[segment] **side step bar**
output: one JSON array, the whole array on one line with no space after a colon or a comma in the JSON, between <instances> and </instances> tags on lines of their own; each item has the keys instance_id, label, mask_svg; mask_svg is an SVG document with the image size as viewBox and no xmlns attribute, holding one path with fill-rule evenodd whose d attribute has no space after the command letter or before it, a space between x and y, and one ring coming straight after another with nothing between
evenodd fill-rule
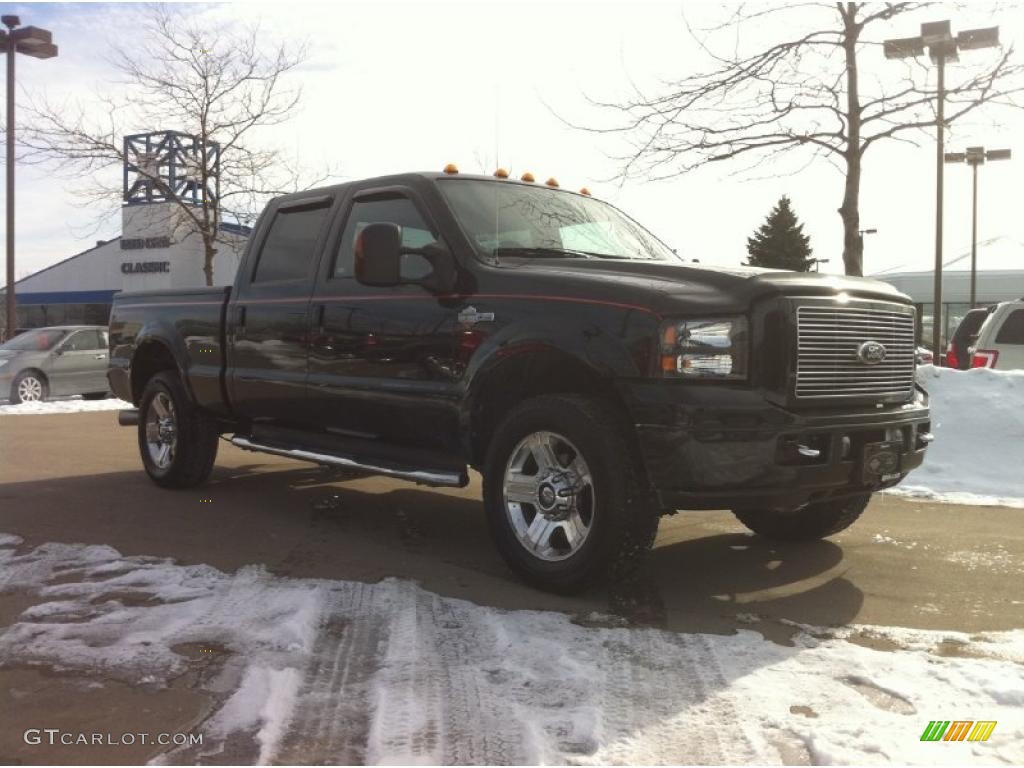
<instances>
[{"instance_id":1,"label":"side step bar","mask_svg":"<svg viewBox=\"0 0 1024 768\"><path fill-rule=\"evenodd\" d=\"M468 484L468 475L464 472L437 470L429 470L383 466L358 460L353 458L293 448L286 448L256 443L245 437L235 435L230 439L230 443L244 450L261 452L314 463L367 471L373 473L433 486L463 487Z\"/></svg>"}]
</instances>

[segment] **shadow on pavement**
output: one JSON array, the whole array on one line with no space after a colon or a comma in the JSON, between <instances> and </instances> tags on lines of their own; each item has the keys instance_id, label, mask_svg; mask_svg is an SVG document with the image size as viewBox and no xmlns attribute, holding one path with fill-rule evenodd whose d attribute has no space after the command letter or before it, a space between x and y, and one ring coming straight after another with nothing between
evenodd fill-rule
<instances>
[{"instance_id":1,"label":"shadow on pavement","mask_svg":"<svg viewBox=\"0 0 1024 768\"><path fill-rule=\"evenodd\" d=\"M710 535L698 524L673 529L672 541L659 542L648 563L630 582L572 597L549 595L523 586L506 568L491 543L475 488L442 493L377 478L356 478L311 467L249 463L236 466L218 466L207 487L182 491L157 489L140 470L0 485L0 530L22 536L27 547L51 541L106 544L126 555L165 556L186 563L206 563L228 572L249 564L261 564L280 576L370 581L391 577L414 579L431 591L496 607L565 611L585 620L592 612L614 612L630 621L684 631L727 632L743 626L785 643L793 629L780 621L821 625L845 624L857 616L864 594L843 576L843 549L829 541L779 546L742 533Z\"/></svg>"}]
</instances>

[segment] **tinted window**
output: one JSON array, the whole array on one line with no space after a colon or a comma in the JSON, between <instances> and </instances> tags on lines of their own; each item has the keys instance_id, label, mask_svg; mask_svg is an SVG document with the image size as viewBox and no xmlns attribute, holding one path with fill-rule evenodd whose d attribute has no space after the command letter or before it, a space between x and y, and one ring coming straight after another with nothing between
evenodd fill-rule
<instances>
[{"instance_id":1,"label":"tinted window","mask_svg":"<svg viewBox=\"0 0 1024 768\"><path fill-rule=\"evenodd\" d=\"M997 344L1024 345L1024 309L1018 309L1010 313L1005 319L997 334L995 342Z\"/></svg>"},{"instance_id":2,"label":"tinted window","mask_svg":"<svg viewBox=\"0 0 1024 768\"><path fill-rule=\"evenodd\" d=\"M74 333L70 338L65 346L65 350L72 351L97 350L106 348L106 344L100 333L96 330L82 330Z\"/></svg>"},{"instance_id":3,"label":"tinted window","mask_svg":"<svg viewBox=\"0 0 1024 768\"><path fill-rule=\"evenodd\" d=\"M261 282L309 277L319 235L329 212L329 206L322 205L318 208L279 211L275 216L259 257L254 282Z\"/></svg>"},{"instance_id":4,"label":"tinted window","mask_svg":"<svg viewBox=\"0 0 1024 768\"><path fill-rule=\"evenodd\" d=\"M988 309L974 309L968 312L957 328L954 335L954 343L961 344L966 343L969 336L975 336L989 313Z\"/></svg>"},{"instance_id":5,"label":"tinted window","mask_svg":"<svg viewBox=\"0 0 1024 768\"><path fill-rule=\"evenodd\" d=\"M405 247L419 248L438 240L410 199L401 197L390 198L358 201L354 204L348 217L337 255L334 272L335 277L351 276L353 272L355 240L361 230L370 223L393 223L402 227L402 242ZM429 274L432 268L427 260L416 254L403 254L401 272L402 278L419 279Z\"/></svg>"}]
</instances>

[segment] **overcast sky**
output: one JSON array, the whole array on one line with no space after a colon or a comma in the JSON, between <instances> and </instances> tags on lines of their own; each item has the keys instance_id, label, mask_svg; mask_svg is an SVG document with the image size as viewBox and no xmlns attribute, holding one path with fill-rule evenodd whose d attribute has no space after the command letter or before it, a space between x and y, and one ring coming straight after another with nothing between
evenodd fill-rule
<instances>
[{"instance_id":1,"label":"overcast sky","mask_svg":"<svg viewBox=\"0 0 1024 768\"><path fill-rule=\"evenodd\" d=\"M619 139L577 131L560 121L597 122L613 118L592 110L585 97L612 98L628 93L630 81L648 88L707 66L685 28L682 4L608 3L314 4L189 5L185 11L209 19L260 20L268 36L310 42L310 61L292 77L304 87L304 100L293 121L275 132L271 139L312 168L330 163L349 179L405 170L436 170L453 161L466 171L490 173L497 164L544 178L554 174L566 188L584 186L627 211L687 257L732 266L746 260L745 240L783 193L790 196L818 257L831 260L822 271L841 271L840 173L824 161L789 176L778 163L761 166L754 181L722 163L667 182L609 181L619 165L610 157L625 149ZM901 143L876 147L866 155L861 202L861 225L880 230L866 240L865 271L870 273L900 265L926 270L934 257L934 134L917 147ZM115 4L7 5L25 23L51 28L61 56L43 62L19 56L19 88L85 100L98 88L113 88L114 71L103 61L111 37L131 41L136 27L131 9ZM22 167L18 179L18 276L23 276L119 233L119 216L95 235L87 227L97 212L76 207L75 180L57 178L42 169ZM985 115L953 130L948 150L976 144L1012 148L1017 160L987 165L981 172L981 236L1005 235L1024 241L1020 181L1024 175L1024 112L1000 115L1001 127ZM951 7L895 20L890 36L914 36L919 21L952 18L954 30L999 23L1004 45L1024 37L1024 12L1019 5L993 15L990 6ZM966 165L947 167L946 237L948 257L969 247L970 173ZM860 66L869 77L887 78L896 64L868 51ZM686 3L686 14L697 23L720 17L718 7ZM749 43L772 42L779 28L766 25L749 33ZM137 130L182 128L171 113L163 125L137 126ZM963 57L991 56L977 50Z\"/></svg>"}]
</instances>

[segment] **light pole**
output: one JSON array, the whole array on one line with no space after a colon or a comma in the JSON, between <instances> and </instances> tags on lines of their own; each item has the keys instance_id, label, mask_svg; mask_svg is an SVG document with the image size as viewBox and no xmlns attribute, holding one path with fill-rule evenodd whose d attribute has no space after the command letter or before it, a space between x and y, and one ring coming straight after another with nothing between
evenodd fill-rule
<instances>
[{"instance_id":1,"label":"light pole","mask_svg":"<svg viewBox=\"0 0 1024 768\"><path fill-rule=\"evenodd\" d=\"M946 163L958 163L965 162L972 167L972 225L970 299L971 308L976 307L977 253L977 191L978 167L988 161L1011 159L1011 149L991 150L986 151L983 147L968 147L964 153L946 153L944 158Z\"/></svg>"},{"instance_id":2,"label":"light pole","mask_svg":"<svg viewBox=\"0 0 1024 768\"><path fill-rule=\"evenodd\" d=\"M858 231L858 235L861 242L861 249L862 255L864 249L863 242L865 234L877 234L877 228L868 228L866 229L862 229Z\"/></svg>"},{"instance_id":3,"label":"light pole","mask_svg":"<svg viewBox=\"0 0 1024 768\"><path fill-rule=\"evenodd\" d=\"M7 55L6 151L6 333L9 338L17 326L16 312L15 277L15 73L16 52L36 58L43 59L54 57L58 54L58 47L52 44L51 31L32 26L20 27L20 17L13 15L3 15L0 20L7 30L0 30L0 45Z\"/></svg>"},{"instance_id":4,"label":"light pole","mask_svg":"<svg viewBox=\"0 0 1024 768\"><path fill-rule=\"evenodd\" d=\"M941 360L942 294L944 151L945 108L945 63L958 61L958 51L999 46L999 27L983 28L963 31L954 36L951 31L951 23L947 21L921 23L921 34L915 37L884 40L884 56L889 59L917 57L923 55L926 48L932 61L938 67L936 124L937 128L935 254L932 341L933 351L936 361Z\"/></svg>"},{"instance_id":5,"label":"light pole","mask_svg":"<svg viewBox=\"0 0 1024 768\"><path fill-rule=\"evenodd\" d=\"M830 259L814 258L810 260L814 265L816 273L820 271L820 263L829 263Z\"/></svg>"}]
</instances>

